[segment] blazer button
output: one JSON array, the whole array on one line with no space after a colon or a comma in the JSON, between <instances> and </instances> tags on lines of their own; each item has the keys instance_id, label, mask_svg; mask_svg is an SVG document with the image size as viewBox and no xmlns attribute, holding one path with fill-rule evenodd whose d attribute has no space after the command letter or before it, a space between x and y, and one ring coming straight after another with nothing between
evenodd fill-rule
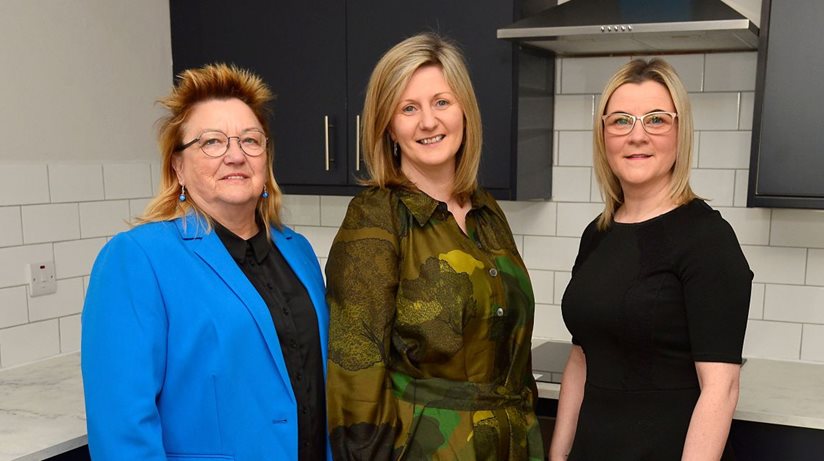
<instances>
[{"instance_id":1,"label":"blazer button","mask_svg":"<svg viewBox=\"0 0 824 461\"><path fill-rule=\"evenodd\" d=\"M498 307L496 311L496 315L499 317L501 317L503 316L505 312L503 308L504 307Z\"/></svg>"},{"instance_id":2,"label":"blazer button","mask_svg":"<svg viewBox=\"0 0 824 461\"><path fill-rule=\"evenodd\" d=\"M496 277L498 274L498 272L496 268L492 267L493 268L490 268L488 272L491 277Z\"/></svg>"}]
</instances>

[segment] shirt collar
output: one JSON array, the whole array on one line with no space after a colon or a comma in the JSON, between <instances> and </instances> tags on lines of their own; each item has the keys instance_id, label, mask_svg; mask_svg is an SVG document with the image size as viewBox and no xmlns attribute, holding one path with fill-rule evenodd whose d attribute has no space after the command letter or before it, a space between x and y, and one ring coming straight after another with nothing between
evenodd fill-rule
<instances>
[{"instance_id":1,"label":"shirt collar","mask_svg":"<svg viewBox=\"0 0 824 461\"><path fill-rule=\"evenodd\" d=\"M235 234L216 221L214 223L215 231L232 257L238 262L243 262L246 258L247 247L251 247L256 262L261 263L266 257L271 249L271 243L266 237L266 233L262 230L266 228L258 223L261 231L247 240L245 240Z\"/></svg>"},{"instance_id":2,"label":"shirt collar","mask_svg":"<svg viewBox=\"0 0 824 461\"><path fill-rule=\"evenodd\" d=\"M404 204L416 220L421 227L428 222L439 207L446 211L447 207L446 203L438 201L418 189L398 189L397 193L400 199ZM470 201L472 205L472 210L477 210L483 208L487 208L493 211L497 208L491 206L494 200L491 195L479 188L477 188L470 196Z\"/></svg>"}]
</instances>

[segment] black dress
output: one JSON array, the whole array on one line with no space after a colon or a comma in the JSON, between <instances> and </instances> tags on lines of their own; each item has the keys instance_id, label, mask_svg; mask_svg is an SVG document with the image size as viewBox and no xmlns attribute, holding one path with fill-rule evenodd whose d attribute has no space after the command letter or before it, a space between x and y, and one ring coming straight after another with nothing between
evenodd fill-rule
<instances>
[{"instance_id":1,"label":"black dress","mask_svg":"<svg viewBox=\"0 0 824 461\"><path fill-rule=\"evenodd\" d=\"M563 298L562 309L565 322L573 337L573 343L582 347L586 357L586 386L569 461L653 461L680 460L689 423L700 392L695 365L696 361L740 363L748 312L752 275L732 229L724 219L701 200L694 201L645 222L630 224L613 223L606 231L598 231L593 221L584 232L570 281Z\"/></svg>"}]
</instances>

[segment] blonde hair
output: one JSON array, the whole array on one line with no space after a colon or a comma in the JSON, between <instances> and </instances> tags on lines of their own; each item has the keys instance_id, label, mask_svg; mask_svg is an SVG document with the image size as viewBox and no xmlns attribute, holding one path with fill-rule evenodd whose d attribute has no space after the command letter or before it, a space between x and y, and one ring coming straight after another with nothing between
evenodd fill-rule
<instances>
[{"instance_id":1,"label":"blonde hair","mask_svg":"<svg viewBox=\"0 0 824 461\"><path fill-rule=\"evenodd\" d=\"M464 132L462 144L457 154L457 162L453 193L463 203L476 189L482 142L481 119L477 101L464 58L456 44L434 33L421 33L399 43L386 52L377 63L372 73L367 87L363 113L363 134L364 158L370 177L363 183L382 188L390 186L413 187L400 168L400 159L393 157L393 147L388 130L401 96L414 72L423 66L432 65L440 67L464 114Z\"/></svg>"},{"instance_id":2,"label":"blonde hair","mask_svg":"<svg viewBox=\"0 0 824 461\"><path fill-rule=\"evenodd\" d=\"M677 113L677 144L676 157L672 172L672 180L670 186L670 196L678 205L686 203L697 197L692 190L689 183L693 143L693 122L691 108L686 89L672 66L662 59L654 58L648 61L641 59L635 59L621 67L612 77L605 86L595 116L593 133L594 157L594 169L605 204L604 209L598 220L598 228L602 230L609 227L617 210L623 202L624 198L620 182L610 167L607 159L604 135L604 127L602 118L612 94L621 86L628 83L639 84L646 81L653 81L661 84L667 88Z\"/></svg>"},{"instance_id":3,"label":"blonde hair","mask_svg":"<svg viewBox=\"0 0 824 461\"><path fill-rule=\"evenodd\" d=\"M193 200L179 201L180 187L173 165L174 156L182 155L176 148L183 143L183 127L190 117L196 105L202 102L213 100L237 99L249 106L261 125L266 136L270 138L268 123L269 103L273 98L272 92L259 76L247 70L224 64L211 64L200 68L185 70L178 76L177 81L170 94L158 102L170 112L158 121L158 140L162 158L159 191L147 206L142 216L135 219L139 223L171 220L185 215L191 211L204 218L210 227L213 221ZM264 223L281 228L280 211L282 195L273 175L272 166L274 152L271 140L267 144L265 188L269 194L268 198L259 200L256 209L257 217Z\"/></svg>"}]
</instances>

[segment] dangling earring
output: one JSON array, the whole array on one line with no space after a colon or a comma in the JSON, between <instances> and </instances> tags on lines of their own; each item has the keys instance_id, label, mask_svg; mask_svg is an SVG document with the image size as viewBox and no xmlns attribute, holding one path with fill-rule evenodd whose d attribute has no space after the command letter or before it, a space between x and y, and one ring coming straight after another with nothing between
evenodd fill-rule
<instances>
[{"instance_id":1,"label":"dangling earring","mask_svg":"<svg viewBox=\"0 0 824 461\"><path fill-rule=\"evenodd\" d=\"M393 155L396 157L398 157L399 153L399 144L396 142L394 142L393 145Z\"/></svg>"},{"instance_id":2,"label":"dangling earring","mask_svg":"<svg viewBox=\"0 0 824 461\"><path fill-rule=\"evenodd\" d=\"M264 183L263 191L261 195L262 198L265 199L269 197L269 194L267 190L266 191L266 186Z\"/></svg>"},{"instance_id":3,"label":"dangling earring","mask_svg":"<svg viewBox=\"0 0 824 461\"><path fill-rule=\"evenodd\" d=\"M186 201L185 189L185 185L181 185L181 192L178 198L179 198L179 201L182 202Z\"/></svg>"}]
</instances>

